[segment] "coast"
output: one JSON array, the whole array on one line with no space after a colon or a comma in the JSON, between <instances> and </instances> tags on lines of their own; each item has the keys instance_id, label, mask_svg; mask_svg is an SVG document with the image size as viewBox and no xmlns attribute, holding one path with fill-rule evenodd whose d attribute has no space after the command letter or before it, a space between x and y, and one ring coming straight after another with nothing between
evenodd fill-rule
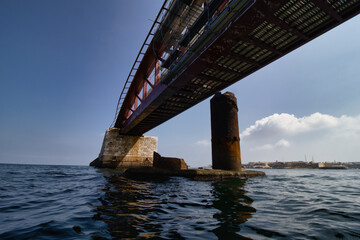
<instances>
[{"instance_id":1,"label":"coast","mask_svg":"<svg viewBox=\"0 0 360 240\"><path fill-rule=\"evenodd\" d=\"M244 164L244 167L248 168L269 169L360 169L360 162L318 162L310 161L312 162L298 161L292 161L284 162L280 161L270 162L262 162L258 161L260 162L250 162L246 164Z\"/></svg>"}]
</instances>

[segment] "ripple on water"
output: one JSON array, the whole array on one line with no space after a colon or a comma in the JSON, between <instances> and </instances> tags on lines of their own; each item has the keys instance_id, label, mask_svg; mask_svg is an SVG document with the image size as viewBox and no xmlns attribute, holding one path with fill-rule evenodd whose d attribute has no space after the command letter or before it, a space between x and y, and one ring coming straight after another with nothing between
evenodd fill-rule
<instances>
[{"instance_id":1,"label":"ripple on water","mask_svg":"<svg viewBox=\"0 0 360 240\"><path fill-rule=\"evenodd\" d=\"M147 181L126 179L116 172L97 171L93 168L83 167L39 166L0 166L0 239L115 239L126 238L145 239L149 238L156 239L338 239L360 239L360 175L360 171L354 171L282 170L265 170L268 177L245 180L237 179L230 180L201 182L175 177Z\"/></svg>"}]
</instances>

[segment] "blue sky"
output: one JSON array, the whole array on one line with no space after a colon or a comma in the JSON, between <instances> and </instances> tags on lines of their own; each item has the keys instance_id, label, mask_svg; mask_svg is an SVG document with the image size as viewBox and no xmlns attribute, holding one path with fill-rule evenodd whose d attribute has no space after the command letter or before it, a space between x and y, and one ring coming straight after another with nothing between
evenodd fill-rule
<instances>
[{"instance_id":1,"label":"blue sky","mask_svg":"<svg viewBox=\"0 0 360 240\"><path fill-rule=\"evenodd\" d=\"M109 127L114 117L116 103L126 78L141 45L163 1L77 0L48 1L44 0L1 0L0 5L0 105L1 112L0 125L0 162L13 163L58 164L75 164L86 165L98 155L105 130ZM244 161L304 160L305 153L308 159L314 156L315 161L360 161L360 80L360 17L358 16L226 89L235 93L238 99L242 157ZM181 157L191 166L203 166L211 163L210 133L210 108L208 99L203 102L145 134L159 137L158 150L162 155Z\"/></svg>"}]
</instances>

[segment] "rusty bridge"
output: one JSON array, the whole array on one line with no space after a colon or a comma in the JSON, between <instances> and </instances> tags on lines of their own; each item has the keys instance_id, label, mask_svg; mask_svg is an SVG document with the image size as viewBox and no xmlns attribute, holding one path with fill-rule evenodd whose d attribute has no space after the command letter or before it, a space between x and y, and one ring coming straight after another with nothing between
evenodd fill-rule
<instances>
[{"instance_id":1,"label":"rusty bridge","mask_svg":"<svg viewBox=\"0 0 360 240\"><path fill-rule=\"evenodd\" d=\"M360 0L211 0L165 0L138 54L127 78L119 99L113 126L120 129L121 133L127 135L140 135L157 126L221 90L242 79L356 15L360 12Z\"/></svg>"}]
</instances>

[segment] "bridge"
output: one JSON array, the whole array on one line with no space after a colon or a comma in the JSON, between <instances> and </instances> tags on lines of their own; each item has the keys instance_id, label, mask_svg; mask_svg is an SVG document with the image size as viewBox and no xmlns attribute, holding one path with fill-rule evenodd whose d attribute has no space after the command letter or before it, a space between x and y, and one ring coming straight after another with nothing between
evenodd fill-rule
<instances>
[{"instance_id":1,"label":"bridge","mask_svg":"<svg viewBox=\"0 0 360 240\"><path fill-rule=\"evenodd\" d=\"M342 23L355 16L360 12L360 0L202 0L165 0L139 52L127 78L119 99L113 124L114 128L120 128L121 134L139 136L209 97L219 91L242 79Z\"/></svg>"}]
</instances>

